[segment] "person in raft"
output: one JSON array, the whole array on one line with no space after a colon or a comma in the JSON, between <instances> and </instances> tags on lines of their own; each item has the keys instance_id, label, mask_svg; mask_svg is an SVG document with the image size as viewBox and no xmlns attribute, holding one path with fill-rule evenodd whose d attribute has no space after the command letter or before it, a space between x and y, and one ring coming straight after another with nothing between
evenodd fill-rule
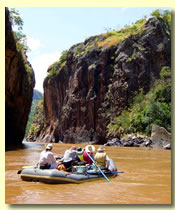
<instances>
[{"instance_id":1,"label":"person in raft","mask_svg":"<svg viewBox=\"0 0 175 210\"><path fill-rule=\"evenodd\" d=\"M84 160L83 156L84 150L83 148L79 147L78 147L76 151L77 153L76 157L74 159L74 163L72 164L77 165L86 165L88 162Z\"/></svg>"},{"instance_id":2,"label":"person in raft","mask_svg":"<svg viewBox=\"0 0 175 210\"><path fill-rule=\"evenodd\" d=\"M69 169L72 165L72 164L75 159L77 155L76 148L77 150L76 146L72 146L71 148L66 150L65 152L62 160L64 160L62 162L67 169Z\"/></svg>"},{"instance_id":3,"label":"person in raft","mask_svg":"<svg viewBox=\"0 0 175 210\"><path fill-rule=\"evenodd\" d=\"M51 151L53 148L52 144L48 144L45 149L46 150L42 151L40 155L39 166L40 169L56 169L58 165L58 161L57 163L56 159Z\"/></svg>"},{"instance_id":4,"label":"person in raft","mask_svg":"<svg viewBox=\"0 0 175 210\"><path fill-rule=\"evenodd\" d=\"M97 153L95 155L94 159L97 165L102 169L108 169L109 165L109 158L106 153L105 150L106 149L102 146L99 146L98 150L97 148Z\"/></svg>"},{"instance_id":5,"label":"person in raft","mask_svg":"<svg viewBox=\"0 0 175 210\"><path fill-rule=\"evenodd\" d=\"M77 151L77 155L76 160L79 162L84 162L83 154L84 150L83 148L79 147L78 146L76 153Z\"/></svg>"},{"instance_id":6,"label":"person in raft","mask_svg":"<svg viewBox=\"0 0 175 210\"><path fill-rule=\"evenodd\" d=\"M85 147L85 151L83 153L83 157L84 161L88 162L90 164L94 163L92 161L87 154L88 153L92 158L93 159L94 159L94 155L93 154L95 151L95 147L92 145L88 145Z\"/></svg>"}]
</instances>

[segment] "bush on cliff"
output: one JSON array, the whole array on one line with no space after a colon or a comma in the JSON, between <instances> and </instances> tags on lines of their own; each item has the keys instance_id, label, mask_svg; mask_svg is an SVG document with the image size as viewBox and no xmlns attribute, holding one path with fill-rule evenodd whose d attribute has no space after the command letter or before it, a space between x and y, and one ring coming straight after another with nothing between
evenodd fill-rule
<instances>
[{"instance_id":1,"label":"bush on cliff","mask_svg":"<svg viewBox=\"0 0 175 210\"><path fill-rule=\"evenodd\" d=\"M47 72L49 73L48 76L49 77L51 77L54 76L57 72L58 74L60 70L64 65L67 59L67 56L68 50L64 50L63 52L62 50L61 56L60 56L58 61L57 61L51 65L49 67Z\"/></svg>"},{"instance_id":2,"label":"bush on cliff","mask_svg":"<svg viewBox=\"0 0 175 210\"><path fill-rule=\"evenodd\" d=\"M160 79L156 80L153 86L150 90L145 96L141 90L133 99L133 103L130 106L128 110L123 110L120 116L117 117L109 123L108 128L108 135L116 135L121 134L121 130L124 133L129 133L138 132L149 135L151 134L152 125L155 124L164 127L169 131L171 131L171 72L170 67L165 66L167 67L163 67L160 73Z\"/></svg>"},{"instance_id":3,"label":"bush on cliff","mask_svg":"<svg viewBox=\"0 0 175 210\"><path fill-rule=\"evenodd\" d=\"M150 14L154 17L163 19L164 23L165 22L167 30L168 31L166 32L171 31L171 14L168 10L164 10L162 11L158 9L154 11Z\"/></svg>"},{"instance_id":4,"label":"bush on cliff","mask_svg":"<svg viewBox=\"0 0 175 210\"><path fill-rule=\"evenodd\" d=\"M18 30L15 30L13 29L13 35L15 39L16 43L17 50L21 53L22 51L26 52L30 50L28 46L27 45L26 36L27 35L23 34L22 29L23 31L23 25L24 23L21 17L20 16L19 12L16 9L13 8L9 9L10 16L10 20L13 27L14 29L16 25L17 29Z\"/></svg>"}]
</instances>

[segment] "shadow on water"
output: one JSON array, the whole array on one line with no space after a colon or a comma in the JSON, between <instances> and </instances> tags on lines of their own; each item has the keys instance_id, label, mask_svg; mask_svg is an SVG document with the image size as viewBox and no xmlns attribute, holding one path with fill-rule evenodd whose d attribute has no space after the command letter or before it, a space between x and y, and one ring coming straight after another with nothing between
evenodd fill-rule
<instances>
[{"instance_id":1,"label":"shadow on water","mask_svg":"<svg viewBox=\"0 0 175 210\"><path fill-rule=\"evenodd\" d=\"M5 147L5 150L6 152L9 151L17 150L26 149L33 147L39 146L43 146L44 144L31 143L30 141L30 143L26 142L22 142L21 144L13 145L9 145Z\"/></svg>"}]
</instances>

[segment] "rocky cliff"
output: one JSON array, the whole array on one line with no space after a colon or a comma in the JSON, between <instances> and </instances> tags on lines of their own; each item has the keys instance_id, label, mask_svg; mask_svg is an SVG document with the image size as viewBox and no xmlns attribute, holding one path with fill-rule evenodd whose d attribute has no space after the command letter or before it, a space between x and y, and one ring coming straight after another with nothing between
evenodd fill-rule
<instances>
[{"instance_id":1,"label":"rocky cliff","mask_svg":"<svg viewBox=\"0 0 175 210\"><path fill-rule=\"evenodd\" d=\"M6 147L13 145L21 144L24 137L25 131L26 126L31 105L34 85L35 84L34 73L31 66L27 60L26 56L23 50L19 51L17 49L17 43L15 39L12 31L11 24L9 17L9 12L6 7L5 16L5 74L5 141Z\"/></svg>"},{"instance_id":2,"label":"rocky cliff","mask_svg":"<svg viewBox=\"0 0 175 210\"><path fill-rule=\"evenodd\" d=\"M66 143L98 143L102 144L106 142L107 136L107 126L113 118L121 114L122 110L128 107L133 96L135 96L141 88L144 93L148 92L155 79L159 77L160 70L164 66L170 66L170 36L163 20L159 18L152 18L147 21L143 20L132 26L128 26L118 31L114 31L88 38L82 43L72 46L66 54L66 58L51 65L48 70L48 75L44 82L44 97L43 110L44 116L42 121L40 121L38 126L35 124L36 131L30 135L30 140L39 140L57 142L60 140Z\"/></svg>"}]
</instances>

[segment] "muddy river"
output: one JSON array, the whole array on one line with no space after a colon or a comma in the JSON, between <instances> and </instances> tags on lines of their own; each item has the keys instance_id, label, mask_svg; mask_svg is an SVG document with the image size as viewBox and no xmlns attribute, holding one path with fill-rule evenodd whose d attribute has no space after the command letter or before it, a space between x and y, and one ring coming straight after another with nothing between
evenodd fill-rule
<instances>
[{"instance_id":1,"label":"muddy river","mask_svg":"<svg viewBox=\"0 0 175 210\"><path fill-rule=\"evenodd\" d=\"M108 156L113 159L119 171L124 171L124 173L119 174L119 176L110 179L111 183L109 183L104 179L78 184L47 184L36 182L30 182L22 181L19 174L16 172L24 166L35 165L39 159L40 153L44 148L44 144L25 143L22 148L6 151L6 175L5 198L6 204L171 204L171 150L165 150L138 148L114 147L105 147ZM53 154L61 156L67 148L71 147L71 144L54 144ZM86 145L77 145L83 147ZM99 147L95 144L96 149Z\"/></svg>"}]
</instances>

